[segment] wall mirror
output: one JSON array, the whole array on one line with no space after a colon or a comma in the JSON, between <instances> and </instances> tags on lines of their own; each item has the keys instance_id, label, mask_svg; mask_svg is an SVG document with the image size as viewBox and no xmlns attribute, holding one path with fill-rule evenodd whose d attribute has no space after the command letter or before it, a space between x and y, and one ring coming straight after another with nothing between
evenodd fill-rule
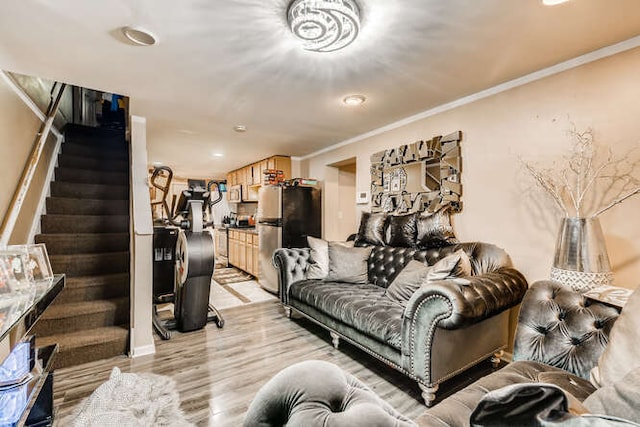
<instances>
[{"instance_id":1,"label":"wall mirror","mask_svg":"<svg viewBox=\"0 0 640 427\"><path fill-rule=\"evenodd\" d=\"M371 212L386 212L398 214L423 211L434 212L448 205L450 212L458 212L462 209L461 160L460 144L462 132L458 131L446 136L436 136L429 140L421 141L375 153L371 157Z\"/></svg>"}]
</instances>

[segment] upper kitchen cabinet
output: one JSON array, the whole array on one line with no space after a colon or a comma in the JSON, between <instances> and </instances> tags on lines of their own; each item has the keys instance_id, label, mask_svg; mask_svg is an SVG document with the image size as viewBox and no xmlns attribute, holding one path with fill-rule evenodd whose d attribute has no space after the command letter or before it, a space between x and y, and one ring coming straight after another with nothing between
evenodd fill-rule
<instances>
[{"instance_id":1,"label":"upper kitchen cabinet","mask_svg":"<svg viewBox=\"0 0 640 427\"><path fill-rule=\"evenodd\" d=\"M268 169L283 170L284 179L291 179L291 159L287 156L271 156L271 157L230 172L227 175L227 184L229 188L227 195L229 202L258 202L258 189L263 183L263 172ZM241 198L237 197L241 190Z\"/></svg>"}]
</instances>

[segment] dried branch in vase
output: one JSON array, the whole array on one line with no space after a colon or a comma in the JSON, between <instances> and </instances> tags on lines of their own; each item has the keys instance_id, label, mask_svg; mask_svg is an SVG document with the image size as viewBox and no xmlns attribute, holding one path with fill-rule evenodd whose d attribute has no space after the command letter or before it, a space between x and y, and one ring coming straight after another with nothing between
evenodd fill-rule
<instances>
[{"instance_id":1,"label":"dried branch in vase","mask_svg":"<svg viewBox=\"0 0 640 427\"><path fill-rule=\"evenodd\" d=\"M532 162L519 160L535 180L536 184L548 194L565 217L595 217L628 199L640 193L640 154L632 150L618 157L613 154L610 148L599 147L596 143L591 128L581 132L573 128L568 132L575 140L571 151L549 167L542 167ZM632 154L636 154L635 160Z\"/></svg>"}]
</instances>

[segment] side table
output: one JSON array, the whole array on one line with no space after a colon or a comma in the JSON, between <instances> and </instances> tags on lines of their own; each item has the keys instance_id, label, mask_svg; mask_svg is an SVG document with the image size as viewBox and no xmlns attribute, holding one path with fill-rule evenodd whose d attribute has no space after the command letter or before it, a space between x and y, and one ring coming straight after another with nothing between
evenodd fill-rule
<instances>
[{"instance_id":1,"label":"side table","mask_svg":"<svg viewBox=\"0 0 640 427\"><path fill-rule=\"evenodd\" d=\"M52 280L40 281L27 290L3 296L0 302L0 363L6 365L9 379L0 390L0 417L2 426L50 426L53 422L53 361L58 349L57 344L36 349L35 337L28 335L29 331L47 308L65 286L65 275L55 275ZM16 378L25 378L16 381Z\"/></svg>"},{"instance_id":2,"label":"side table","mask_svg":"<svg viewBox=\"0 0 640 427\"><path fill-rule=\"evenodd\" d=\"M583 293L584 296L590 299L594 300L622 309L628 300L633 291L632 289L606 285L601 285Z\"/></svg>"}]
</instances>

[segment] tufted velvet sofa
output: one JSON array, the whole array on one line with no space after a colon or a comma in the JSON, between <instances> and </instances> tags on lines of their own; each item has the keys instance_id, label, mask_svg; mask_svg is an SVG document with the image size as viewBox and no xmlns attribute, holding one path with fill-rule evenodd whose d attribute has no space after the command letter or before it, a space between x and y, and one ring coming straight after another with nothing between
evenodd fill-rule
<instances>
[{"instance_id":1,"label":"tufted velvet sofa","mask_svg":"<svg viewBox=\"0 0 640 427\"><path fill-rule=\"evenodd\" d=\"M486 393L512 384L541 383L553 384L569 392L581 401L596 390L588 380L590 370L598 363L598 359L607 344L610 331L619 314L618 309L589 300L559 283L550 281L541 281L533 284L522 301L514 346L513 362L502 369L482 378L464 389L447 398L420 416L416 421L421 426L469 426L471 413Z\"/></svg>"},{"instance_id":2,"label":"tufted velvet sofa","mask_svg":"<svg viewBox=\"0 0 640 427\"><path fill-rule=\"evenodd\" d=\"M292 309L328 329L336 349L341 337L418 382L426 405L430 406L435 399L439 384L476 364L497 354L508 344L508 309L518 304L526 293L527 283L523 275L513 268L509 257L505 251L491 244L474 242L454 244L449 246L424 250L384 246L374 246L368 260L368 284L360 285L321 280L307 280L306 274L310 253L310 248L279 249L274 253L273 260L279 274L279 296L288 316ZM443 280L423 286L413 294L405 308L383 297L385 290L405 265L414 259L430 265L460 249L464 250L471 260L472 274L466 285L454 280Z\"/></svg>"}]
</instances>

